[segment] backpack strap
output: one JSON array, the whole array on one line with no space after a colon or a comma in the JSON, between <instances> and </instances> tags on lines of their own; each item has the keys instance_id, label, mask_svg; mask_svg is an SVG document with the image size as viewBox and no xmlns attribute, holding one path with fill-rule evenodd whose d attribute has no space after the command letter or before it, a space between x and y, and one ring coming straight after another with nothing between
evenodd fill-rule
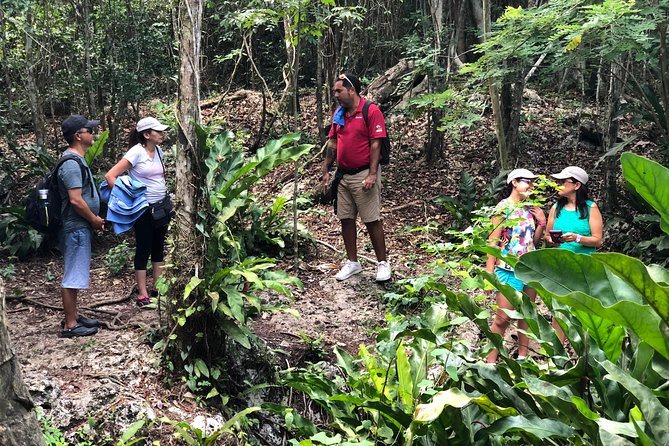
<instances>
[{"instance_id":1,"label":"backpack strap","mask_svg":"<svg viewBox=\"0 0 669 446\"><path fill-rule=\"evenodd\" d=\"M94 187L93 180L88 174L88 169L84 165L79 157L75 155L71 155L65 154L59 160L54 170L57 179L60 183L60 178L58 175L58 171L64 162L71 160L76 161L80 168L82 179L82 190L87 179L88 179L91 191L91 195L95 196L96 192L96 188Z\"/></svg>"},{"instance_id":2,"label":"backpack strap","mask_svg":"<svg viewBox=\"0 0 669 446\"><path fill-rule=\"evenodd\" d=\"M362 109L362 113L365 124L368 128L368 119L369 109L373 102L366 99Z\"/></svg>"}]
</instances>

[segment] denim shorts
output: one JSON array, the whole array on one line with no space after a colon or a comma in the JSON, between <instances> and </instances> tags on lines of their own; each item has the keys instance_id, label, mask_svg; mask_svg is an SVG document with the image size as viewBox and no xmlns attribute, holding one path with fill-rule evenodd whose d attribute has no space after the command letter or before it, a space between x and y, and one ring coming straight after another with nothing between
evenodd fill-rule
<instances>
[{"instance_id":1,"label":"denim shorts","mask_svg":"<svg viewBox=\"0 0 669 446\"><path fill-rule=\"evenodd\" d=\"M89 228L81 228L66 232L61 232L61 248L64 255L64 272L61 287L68 289L88 289L90 284L90 272L91 252L92 230Z\"/></svg>"},{"instance_id":2,"label":"denim shorts","mask_svg":"<svg viewBox=\"0 0 669 446\"><path fill-rule=\"evenodd\" d=\"M509 285L518 291L522 293L525 284L516 277L513 270L507 270L499 267L495 267L495 273L501 283Z\"/></svg>"}]
</instances>

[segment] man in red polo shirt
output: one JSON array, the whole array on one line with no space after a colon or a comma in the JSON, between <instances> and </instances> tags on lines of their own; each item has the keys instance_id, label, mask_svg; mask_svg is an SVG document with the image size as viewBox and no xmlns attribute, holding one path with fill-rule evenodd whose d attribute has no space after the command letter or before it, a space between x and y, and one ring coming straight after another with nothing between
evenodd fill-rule
<instances>
[{"instance_id":1,"label":"man in red polo shirt","mask_svg":"<svg viewBox=\"0 0 669 446\"><path fill-rule=\"evenodd\" d=\"M337 163L337 170L333 184L336 186L337 207L336 212L342 226L342 234L348 259L336 276L336 280L344 280L362 271L357 255L357 241L356 218L358 213L367 227L378 262L376 280L382 282L391 279L391 269L386 257L385 237L380 212L381 174L379 166L381 141L386 135L384 118L379 108L374 103L369 107L367 124L361 112L366 99L360 97L361 84L357 77L350 74L342 74L335 83L333 89L336 98L340 105L334 115L328 141L325 161L323 165L323 184L326 189L330 183L330 170L335 159Z\"/></svg>"}]
</instances>

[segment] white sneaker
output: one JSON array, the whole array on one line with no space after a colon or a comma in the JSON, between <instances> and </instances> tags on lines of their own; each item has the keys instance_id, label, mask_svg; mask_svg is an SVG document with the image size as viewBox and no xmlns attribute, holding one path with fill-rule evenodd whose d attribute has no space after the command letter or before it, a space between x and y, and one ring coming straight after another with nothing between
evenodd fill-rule
<instances>
[{"instance_id":1,"label":"white sneaker","mask_svg":"<svg viewBox=\"0 0 669 446\"><path fill-rule=\"evenodd\" d=\"M361 264L359 262L355 262L348 260L341 269L336 275L335 277L338 281L342 281L347 279L356 274L360 273L362 270Z\"/></svg>"},{"instance_id":2,"label":"white sneaker","mask_svg":"<svg viewBox=\"0 0 669 446\"><path fill-rule=\"evenodd\" d=\"M377 269L376 282L384 282L390 280L392 275L390 264L386 261L378 262Z\"/></svg>"}]
</instances>

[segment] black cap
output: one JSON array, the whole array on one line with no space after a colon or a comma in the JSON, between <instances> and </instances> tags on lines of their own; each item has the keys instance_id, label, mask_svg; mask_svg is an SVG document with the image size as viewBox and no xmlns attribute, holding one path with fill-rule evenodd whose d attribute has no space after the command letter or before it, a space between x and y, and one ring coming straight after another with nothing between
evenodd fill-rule
<instances>
[{"instance_id":1,"label":"black cap","mask_svg":"<svg viewBox=\"0 0 669 446\"><path fill-rule=\"evenodd\" d=\"M99 126L100 121L96 120L89 120L83 116L79 115L71 115L61 123L61 127L64 137L67 137L73 135L78 131L83 128L87 128L92 130Z\"/></svg>"}]
</instances>

